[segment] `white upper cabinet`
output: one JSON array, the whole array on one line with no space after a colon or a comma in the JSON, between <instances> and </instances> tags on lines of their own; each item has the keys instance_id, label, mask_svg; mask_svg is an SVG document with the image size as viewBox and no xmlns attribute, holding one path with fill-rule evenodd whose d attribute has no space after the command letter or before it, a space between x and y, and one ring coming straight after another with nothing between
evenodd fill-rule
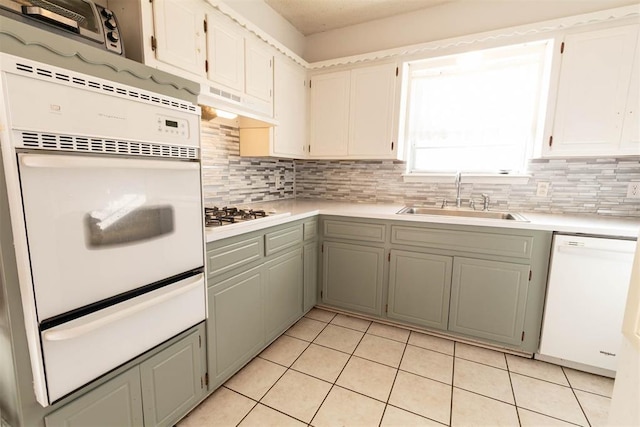
<instances>
[{"instance_id":1,"label":"white upper cabinet","mask_svg":"<svg viewBox=\"0 0 640 427\"><path fill-rule=\"evenodd\" d=\"M274 127L251 127L240 130L240 155L252 157L270 156L284 158L305 158L305 148L307 144L307 100L306 69L283 56L279 55L275 57L273 92L274 117L279 124Z\"/></svg>"},{"instance_id":2,"label":"white upper cabinet","mask_svg":"<svg viewBox=\"0 0 640 427\"><path fill-rule=\"evenodd\" d=\"M395 126L394 116L398 106L396 100L398 79L396 63L383 64L312 76L310 115L310 157L366 159L392 159L397 157L397 147L393 137Z\"/></svg>"},{"instance_id":3,"label":"white upper cabinet","mask_svg":"<svg viewBox=\"0 0 640 427\"><path fill-rule=\"evenodd\" d=\"M152 4L154 23L154 32L153 41L156 59L160 61L196 75L204 76L205 72L206 48L205 23L205 11L202 2L197 0L154 0Z\"/></svg>"},{"instance_id":4,"label":"white upper cabinet","mask_svg":"<svg viewBox=\"0 0 640 427\"><path fill-rule=\"evenodd\" d=\"M350 71L342 71L313 76L311 81L310 106L310 142L309 157L338 157L347 156L348 150L349 111L350 89Z\"/></svg>"},{"instance_id":5,"label":"white upper cabinet","mask_svg":"<svg viewBox=\"0 0 640 427\"><path fill-rule=\"evenodd\" d=\"M273 81L274 77L273 70L273 56L269 49L265 49L265 46L260 42L255 40L246 39L245 44L245 59L246 93L264 101L272 102L273 92Z\"/></svg>"},{"instance_id":6,"label":"white upper cabinet","mask_svg":"<svg viewBox=\"0 0 640 427\"><path fill-rule=\"evenodd\" d=\"M275 128L273 155L281 157L290 157L299 158L304 157L307 143L307 87L306 70L302 67L283 57L278 57L275 63L274 92L274 117L280 123Z\"/></svg>"},{"instance_id":7,"label":"white upper cabinet","mask_svg":"<svg viewBox=\"0 0 640 427\"><path fill-rule=\"evenodd\" d=\"M218 83L240 92L244 91L244 68L245 64L244 53L244 37L238 28L235 28L231 22L225 22L225 18L211 13L207 13L207 78L213 82Z\"/></svg>"},{"instance_id":8,"label":"white upper cabinet","mask_svg":"<svg viewBox=\"0 0 640 427\"><path fill-rule=\"evenodd\" d=\"M638 140L638 59L638 25L631 25L567 35L564 40L552 135L543 147L543 155L548 157L559 156L587 156L640 154L640 144Z\"/></svg>"}]
</instances>

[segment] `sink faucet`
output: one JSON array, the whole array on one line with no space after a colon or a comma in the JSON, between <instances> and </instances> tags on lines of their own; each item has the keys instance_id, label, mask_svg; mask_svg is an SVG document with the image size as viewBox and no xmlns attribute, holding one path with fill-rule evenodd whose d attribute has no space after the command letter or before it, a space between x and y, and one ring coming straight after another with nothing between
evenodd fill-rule
<instances>
[{"instance_id":1,"label":"sink faucet","mask_svg":"<svg viewBox=\"0 0 640 427\"><path fill-rule=\"evenodd\" d=\"M456 207L459 208L461 207L461 198L460 194L461 186L461 172L457 171L455 176L456 194Z\"/></svg>"}]
</instances>

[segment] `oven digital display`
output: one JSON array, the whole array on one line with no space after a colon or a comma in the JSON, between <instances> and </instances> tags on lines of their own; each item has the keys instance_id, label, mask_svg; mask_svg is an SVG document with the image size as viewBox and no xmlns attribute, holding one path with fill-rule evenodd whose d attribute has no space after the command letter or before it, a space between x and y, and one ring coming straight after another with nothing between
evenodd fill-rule
<instances>
[{"instance_id":1,"label":"oven digital display","mask_svg":"<svg viewBox=\"0 0 640 427\"><path fill-rule=\"evenodd\" d=\"M177 121L169 120L165 120L165 124L167 127L171 127L176 128L178 127L178 123Z\"/></svg>"}]
</instances>

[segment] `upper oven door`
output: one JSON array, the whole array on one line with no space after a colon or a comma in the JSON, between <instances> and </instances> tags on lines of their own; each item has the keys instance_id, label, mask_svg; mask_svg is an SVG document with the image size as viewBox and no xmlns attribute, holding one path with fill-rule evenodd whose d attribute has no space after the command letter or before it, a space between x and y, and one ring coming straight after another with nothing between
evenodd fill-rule
<instances>
[{"instance_id":1,"label":"upper oven door","mask_svg":"<svg viewBox=\"0 0 640 427\"><path fill-rule=\"evenodd\" d=\"M71 155L19 153L18 158L28 242L38 319L42 321L111 297L203 266L203 243L199 164L194 162Z\"/></svg>"}]
</instances>

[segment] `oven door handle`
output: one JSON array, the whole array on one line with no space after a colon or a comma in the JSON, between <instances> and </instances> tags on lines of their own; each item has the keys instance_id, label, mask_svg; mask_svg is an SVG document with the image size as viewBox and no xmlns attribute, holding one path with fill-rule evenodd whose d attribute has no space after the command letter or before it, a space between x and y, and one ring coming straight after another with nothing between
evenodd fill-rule
<instances>
[{"instance_id":1,"label":"oven door handle","mask_svg":"<svg viewBox=\"0 0 640 427\"><path fill-rule=\"evenodd\" d=\"M42 335L44 340L49 341L60 341L73 339L86 334L96 329L133 315L141 311L164 302L168 300L190 291L202 285L203 281L203 275L199 274L189 279L185 279L179 287L147 299L133 303L126 307L118 308L115 306L104 309L109 313L103 313L97 312L88 316L90 319L82 318L71 321L71 325L58 327L45 331Z\"/></svg>"},{"instance_id":2,"label":"oven door handle","mask_svg":"<svg viewBox=\"0 0 640 427\"><path fill-rule=\"evenodd\" d=\"M197 170L199 166L198 162L175 161L148 159L127 159L113 158L57 155L29 154L20 154L19 156L21 165L25 167L40 168L91 169L98 168L141 169L150 169L179 170L192 169Z\"/></svg>"}]
</instances>

